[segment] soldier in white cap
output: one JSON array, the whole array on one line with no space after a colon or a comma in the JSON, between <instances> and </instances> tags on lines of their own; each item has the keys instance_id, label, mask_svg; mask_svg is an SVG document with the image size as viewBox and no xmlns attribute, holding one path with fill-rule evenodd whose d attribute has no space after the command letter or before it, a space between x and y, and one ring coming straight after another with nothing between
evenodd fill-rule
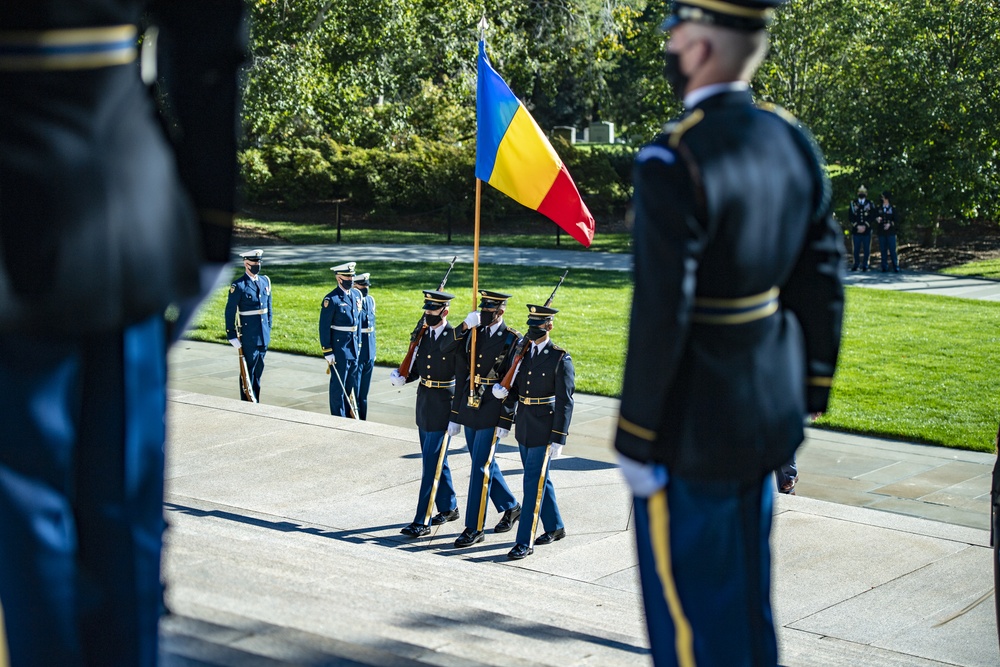
<instances>
[{"instance_id":1,"label":"soldier in white cap","mask_svg":"<svg viewBox=\"0 0 1000 667\"><path fill-rule=\"evenodd\" d=\"M271 281L267 276L260 273L263 250L255 249L241 254L245 271L230 287L225 313L225 323L227 339L236 349L241 349L246 363L253 395L259 401L261 376L264 369L264 358L269 345L273 318ZM243 380L240 376L240 399L249 401Z\"/></svg>"},{"instance_id":2,"label":"soldier in white cap","mask_svg":"<svg viewBox=\"0 0 1000 667\"><path fill-rule=\"evenodd\" d=\"M331 268L335 273L338 286L324 297L319 318L319 338L324 357L331 366L329 394L331 415L346 417L354 416L350 401L350 396L357 397L359 393L359 358L361 350L361 324L364 296L354 285L356 262L348 262Z\"/></svg>"},{"instance_id":3,"label":"soldier in white cap","mask_svg":"<svg viewBox=\"0 0 1000 667\"><path fill-rule=\"evenodd\" d=\"M374 299L369 293L370 285L370 273L363 273L355 276L355 285L361 293L363 298L360 327L361 341L361 347L359 359L359 391L357 395L357 403L360 420L367 420L367 402L376 355L375 314L376 307Z\"/></svg>"}]
</instances>

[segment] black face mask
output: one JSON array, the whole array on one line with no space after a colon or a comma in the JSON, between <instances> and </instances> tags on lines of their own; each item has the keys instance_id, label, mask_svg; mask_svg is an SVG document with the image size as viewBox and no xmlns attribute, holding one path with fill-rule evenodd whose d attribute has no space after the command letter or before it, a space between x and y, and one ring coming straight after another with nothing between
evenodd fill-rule
<instances>
[{"instance_id":1,"label":"black face mask","mask_svg":"<svg viewBox=\"0 0 1000 667\"><path fill-rule=\"evenodd\" d=\"M542 338L548 333L548 330L540 327L534 326L529 326L526 333L526 338L533 342Z\"/></svg>"},{"instance_id":2,"label":"black face mask","mask_svg":"<svg viewBox=\"0 0 1000 667\"><path fill-rule=\"evenodd\" d=\"M252 264L249 266L249 270L250 274L255 275L259 274L260 270L260 265L258 264Z\"/></svg>"},{"instance_id":3,"label":"black face mask","mask_svg":"<svg viewBox=\"0 0 1000 667\"><path fill-rule=\"evenodd\" d=\"M353 280L341 280L341 288L346 292L350 291L353 287Z\"/></svg>"},{"instance_id":4,"label":"black face mask","mask_svg":"<svg viewBox=\"0 0 1000 667\"><path fill-rule=\"evenodd\" d=\"M366 287L358 287L359 291L361 292L363 296L367 296L368 294L368 288Z\"/></svg>"},{"instance_id":5,"label":"black face mask","mask_svg":"<svg viewBox=\"0 0 1000 667\"><path fill-rule=\"evenodd\" d=\"M683 100L689 79L687 75L683 74L680 68L680 54L667 51L665 55L664 75L671 86L674 95L678 100Z\"/></svg>"},{"instance_id":6,"label":"black face mask","mask_svg":"<svg viewBox=\"0 0 1000 667\"><path fill-rule=\"evenodd\" d=\"M480 313L480 326L484 327L489 326L495 322L497 313L496 311L488 310L481 310Z\"/></svg>"},{"instance_id":7,"label":"black face mask","mask_svg":"<svg viewBox=\"0 0 1000 667\"><path fill-rule=\"evenodd\" d=\"M425 314L424 319L427 325L433 327L439 325L442 321L442 314Z\"/></svg>"}]
</instances>

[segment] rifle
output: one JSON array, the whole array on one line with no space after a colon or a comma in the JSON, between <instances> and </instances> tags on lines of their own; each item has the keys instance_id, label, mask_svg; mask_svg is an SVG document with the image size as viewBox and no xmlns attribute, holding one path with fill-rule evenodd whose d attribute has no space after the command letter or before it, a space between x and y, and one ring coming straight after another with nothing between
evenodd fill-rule
<instances>
[{"instance_id":1,"label":"rifle","mask_svg":"<svg viewBox=\"0 0 1000 667\"><path fill-rule=\"evenodd\" d=\"M348 393L339 373L336 368L335 363L328 363L327 374L330 374L331 370L336 377L344 395L348 403L348 407L349 417L360 421L360 417L353 393Z\"/></svg>"},{"instance_id":2,"label":"rifle","mask_svg":"<svg viewBox=\"0 0 1000 667\"><path fill-rule=\"evenodd\" d=\"M527 352L529 342L526 336L521 338L516 347L512 363L501 383L504 388L509 390L513 381L514 375L519 365ZM544 304L544 307L549 307L553 301L557 291L562 284L568 273L568 267Z\"/></svg>"},{"instance_id":3,"label":"rifle","mask_svg":"<svg viewBox=\"0 0 1000 667\"><path fill-rule=\"evenodd\" d=\"M398 369L399 376L407 377L411 368L413 356L420 341L427 328L423 315L415 328L411 335L411 339L408 350ZM458 256L454 256L445 275L438 287L437 291L442 291L445 286Z\"/></svg>"},{"instance_id":4,"label":"rifle","mask_svg":"<svg viewBox=\"0 0 1000 667\"><path fill-rule=\"evenodd\" d=\"M250 402L257 403L258 401L255 395L252 387L250 374L242 348L241 323L239 312L237 312L235 318L235 327L237 335L237 339L241 341L241 346L238 350L239 368L242 389L244 395Z\"/></svg>"}]
</instances>

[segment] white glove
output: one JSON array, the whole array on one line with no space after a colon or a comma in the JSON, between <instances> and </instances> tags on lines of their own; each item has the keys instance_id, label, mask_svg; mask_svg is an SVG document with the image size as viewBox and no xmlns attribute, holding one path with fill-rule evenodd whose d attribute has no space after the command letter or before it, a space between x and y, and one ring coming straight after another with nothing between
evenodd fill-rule
<instances>
[{"instance_id":1,"label":"white glove","mask_svg":"<svg viewBox=\"0 0 1000 667\"><path fill-rule=\"evenodd\" d=\"M622 473L632 491L634 496L641 498L649 497L667 485L668 475L666 468L660 464L642 463L618 453L618 461Z\"/></svg>"},{"instance_id":2,"label":"white glove","mask_svg":"<svg viewBox=\"0 0 1000 667\"><path fill-rule=\"evenodd\" d=\"M497 441L501 440L510 434L508 429L501 428L497 427L497 433L496 437Z\"/></svg>"},{"instance_id":3,"label":"white glove","mask_svg":"<svg viewBox=\"0 0 1000 667\"><path fill-rule=\"evenodd\" d=\"M561 458L564 444L550 443L550 459L553 460Z\"/></svg>"},{"instance_id":4,"label":"white glove","mask_svg":"<svg viewBox=\"0 0 1000 667\"><path fill-rule=\"evenodd\" d=\"M335 365L335 355L331 353L332 354L324 355L324 359L331 365Z\"/></svg>"},{"instance_id":5,"label":"white glove","mask_svg":"<svg viewBox=\"0 0 1000 667\"><path fill-rule=\"evenodd\" d=\"M242 347L241 342L238 338L234 338L232 339L228 339L228 341L234 348L239 349Z\"/></svg>"},{"instance_id":6,"label":"white glove","mask_svg":"<svg viewBox=\"0 0 1000 667\"><path fill-rule=\"evenodd\" d=\"M467 329L472 329L478 327L480 322L480 315L478 311L473 311L468 314L463 323L464 323Z\"/></svg>"},{"instance_id":7,"label":"white glove","mask_svg":"<svg viewBox=\"0 0 1000 667\"><path fill-rule=\"evenodd\" d=\"M461 425L455 422L449 422L447 428L447 434L454 437L454 436L458 435L461 430Z\"/></svg>"},{"instance_id":8,"label":"white glove","mask_svg":"<svg viewBox=\"0 0 1000 667\"><path fill-rule=\"evenodd\" d=\"M510 391L501 384L497 383L492 386L492 393L495 398L502 400L506 398Z\"/></svg>"},{"instance_id":9,"label":"white glove","mask_svg":"<svg viewBox=\"0 0 1000 667\"><path fill-rule=\"evenodd\" d=\"M406 383L406 378L399 373L398 369L393 369L390 374L390 378L389 379L392 386L397 387L403 387Z\"/></svg>"}]
</instances>

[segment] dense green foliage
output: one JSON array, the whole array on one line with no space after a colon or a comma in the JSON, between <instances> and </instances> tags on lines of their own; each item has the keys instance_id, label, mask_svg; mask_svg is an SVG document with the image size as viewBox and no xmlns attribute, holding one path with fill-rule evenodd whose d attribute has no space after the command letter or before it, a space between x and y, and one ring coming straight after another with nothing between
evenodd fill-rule
<instances>
[{"instance_id":1,"label":"dense green foliage","mask_svg":"<svg viewBox=\"0 0 1000 667\"><path fill-rule=\"evenodd\" d=\"M817 423L823 427L981 451L993 451L992 439L996 431L998 389L990 370L1000 365L1000 303L849 287L843 343L829 411ZM560 309L553 338L573 354L580 392L616 396L620 389L632 287L628 273L607 271L572 271L553 304ZM436 264L371 262L358 269L373 273L372 294L377 302L378 362L383 367L399 364L405 354L409 333L420 317L421 288L434 288L446 267ZM271 349L318 356L318 315L321 301L334 285L328 263L266 267L274 286L275 321ZM507 321L523 332L526 303L544 302L561 274L559 269L480 266L479 287L504 288L514 294L509 305ZM220 288L206 303L189 336L198 340L224 342L223 311L228 289ZM456 294L451 320L459 322L472 307L471 265L456 265L446 289Z\"/></svg>"}]
</instances>

